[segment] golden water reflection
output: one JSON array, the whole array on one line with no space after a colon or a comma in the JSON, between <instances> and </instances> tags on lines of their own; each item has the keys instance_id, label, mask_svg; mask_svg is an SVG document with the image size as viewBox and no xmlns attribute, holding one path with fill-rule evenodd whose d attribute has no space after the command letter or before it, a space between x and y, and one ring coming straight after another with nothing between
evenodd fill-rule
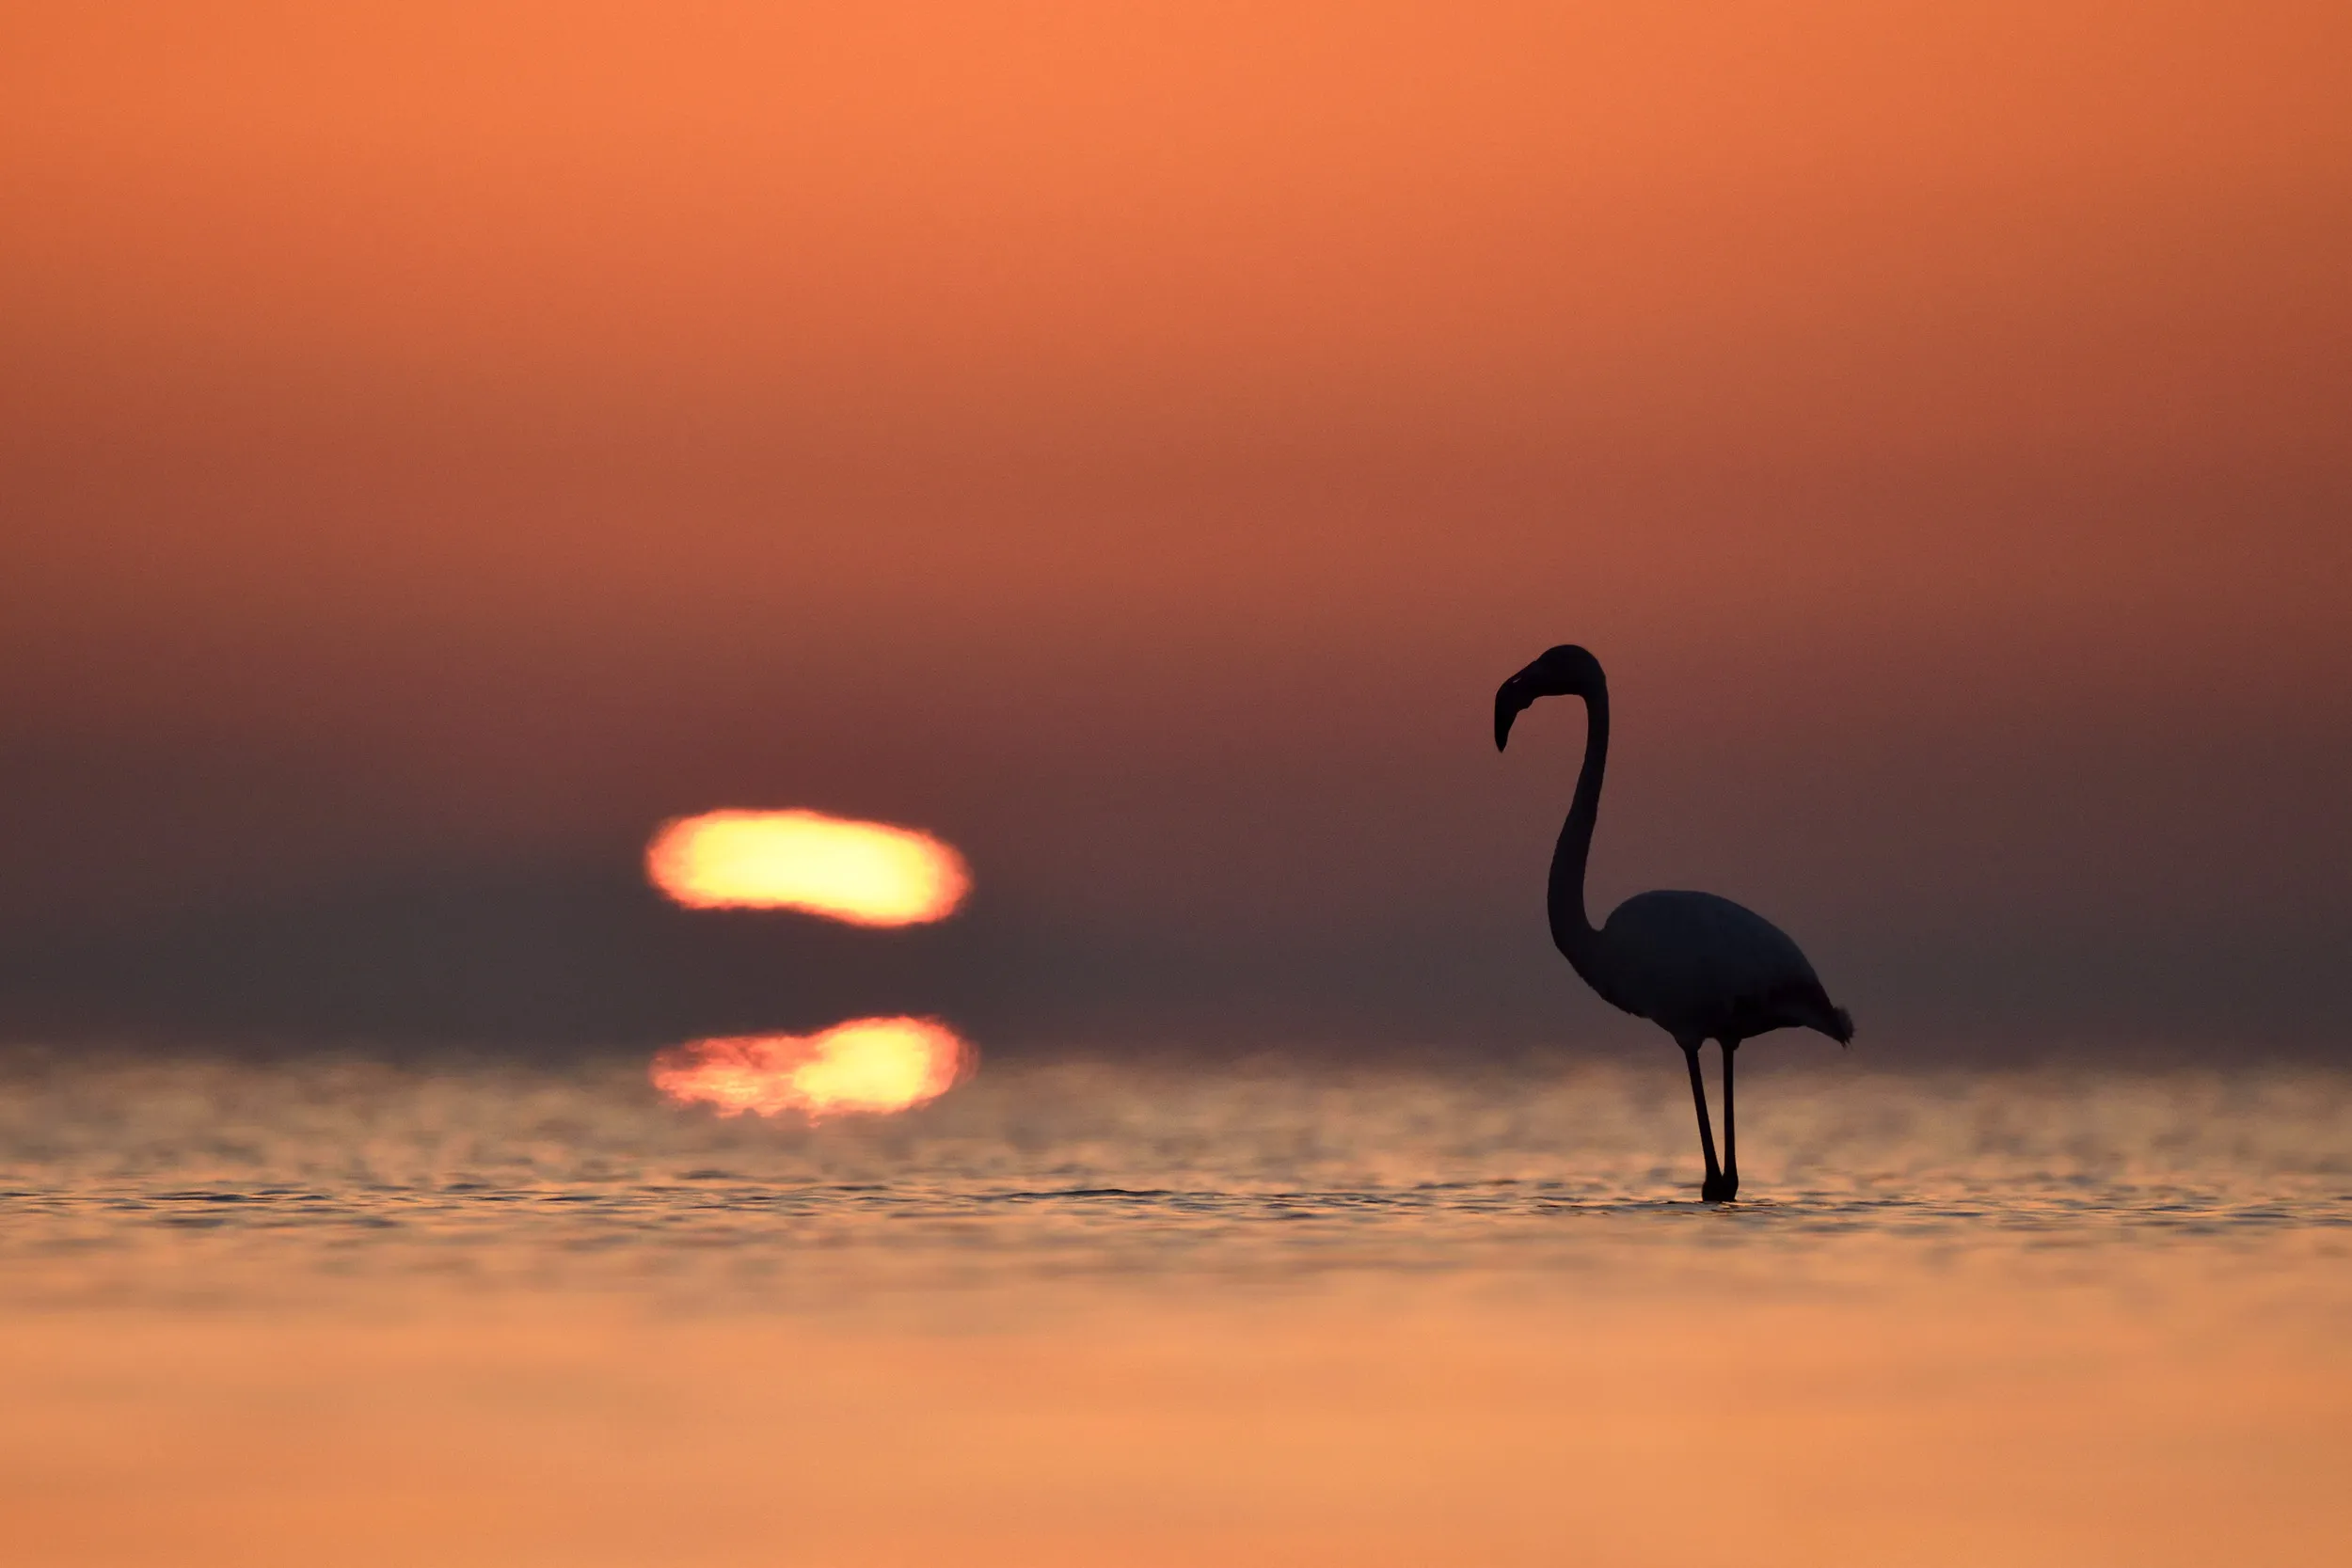
<instances>
[{"instance_id":1,"label":"golden water reflection","mask_svg":"<svg viewBox=\"0 0 2352 1568\"><path fill-rule=\"evenodd\" d=\"M944 1025L930 1019L896 1017L854 1020L812 1036L772 1035L707 1038L663 1051L654 1058L649 1076L656 1088L677 1104L707 1103L728 1116L751 1113L769 1117L795 1111L813 1119L846 1113L886 1114L912 1109L942 1095L977 1066L977 1051Z\"/></svg>"}]
</instances>

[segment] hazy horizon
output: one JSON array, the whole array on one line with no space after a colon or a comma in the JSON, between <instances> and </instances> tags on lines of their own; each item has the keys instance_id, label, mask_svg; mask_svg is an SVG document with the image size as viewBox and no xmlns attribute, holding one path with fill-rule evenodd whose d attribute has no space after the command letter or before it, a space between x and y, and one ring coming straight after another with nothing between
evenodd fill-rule
<instances>
[{"instance_id":1,"label":"hazy horizon","mask_svg":"<svg viewBox=\"0 0 2352 1568\"><path fill-rule=\"evenodd\" d=\"M2338 9L1982 6L1931 18L1832 4L1771 16L1501 6L1467 19L1416 7L978 14L713 7L674 25L414 6L294 19L234 7L56 11L21 23L0 72L0 187L21 217L0 257L0 455L11 518L0 561L0 1033L617 1043L867 1006L947 1009L995 1046L1174 1038L1633 1043L1647 1034L1585 996L1544 940L1540 888L1581 729L1573 704L1547 705L1500 759L1485 733L1494 684L1549 643L1582 641L1609 667L1618 728L1594 863L1595 901L1690 885L1746 901L1798 937L1876 1053L2252 1048L2346 1059L2335 1001L2352 927L2352 144ZM666 912L635 881L644 838L665 816L728 806L809 807L935 831L971 857L977 892L948 928L865 942L787 918Z\"/></svg>"}]
</instances>

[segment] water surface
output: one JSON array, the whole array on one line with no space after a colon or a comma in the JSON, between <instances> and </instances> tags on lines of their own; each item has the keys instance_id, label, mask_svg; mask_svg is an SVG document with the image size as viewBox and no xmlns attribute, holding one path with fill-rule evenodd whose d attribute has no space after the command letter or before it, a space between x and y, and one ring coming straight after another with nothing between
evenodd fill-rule
<instances>
[{"instance_id":1,"label":"water surface","mask_svg":"<svg viewBox=\"0 0 2352 1568\"><path fill-rule=\"evenodd\" d=\"M759 1121L667 1106L628 1065L578 1069L90 1059L20 1051L0 1080L0 1508L31 1561L150 1563L1133 1563L2314 1561L2352 1521L2341 1496L2352 1378L2352 1079L2325 1072L1920 1075L1772 1068L1742 1074L1743 1203L1698 1205L1689 1105L1672 1053L1617 1068L1003 1068L901 1117Z\"/></svg>"}]
</instances>

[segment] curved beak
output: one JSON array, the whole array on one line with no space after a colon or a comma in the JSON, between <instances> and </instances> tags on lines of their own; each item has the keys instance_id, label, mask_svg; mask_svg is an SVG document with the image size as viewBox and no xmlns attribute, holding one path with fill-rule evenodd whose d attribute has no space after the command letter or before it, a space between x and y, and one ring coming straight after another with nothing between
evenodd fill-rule
<instances>
[{"instance_id":1,"label":"curved beak","mask_svg":"<svg viewBox=\"0 0 2352 1568\"><path fill-rule=\"evenodd\" d=\"M1495 743L1499 752L1506 747L1508 736L1517 716L1532 705L1536 695L1520 675L1515 675L1503 683L1496 693L1494 718Z\"/></svg>"}]
</instances>

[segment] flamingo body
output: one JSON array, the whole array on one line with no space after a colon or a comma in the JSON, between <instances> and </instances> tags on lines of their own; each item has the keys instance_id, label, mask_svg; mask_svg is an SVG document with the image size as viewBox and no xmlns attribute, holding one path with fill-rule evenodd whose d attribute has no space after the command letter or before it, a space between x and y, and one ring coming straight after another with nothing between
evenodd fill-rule
<instances>
[{"instance_id":1,"label":"flamingo body","mask_svg":"<svg viewBox=\"0 0 2352 1568\"><path fill-rule=\"evenodd\" d=\"M1654 891L1629 897L1609 916L1598 933L1602 953L1594 985L1606 1001L1627 1012L1650 1020L1677 1038L1744 1039L1784 1027L1810 1027L1843 1043L1851 1038L1851 1019L1831 1002L1808 960L1791 938L1758 914L1728 899L1703 892Z\"/></svg>"}]
</instances>

